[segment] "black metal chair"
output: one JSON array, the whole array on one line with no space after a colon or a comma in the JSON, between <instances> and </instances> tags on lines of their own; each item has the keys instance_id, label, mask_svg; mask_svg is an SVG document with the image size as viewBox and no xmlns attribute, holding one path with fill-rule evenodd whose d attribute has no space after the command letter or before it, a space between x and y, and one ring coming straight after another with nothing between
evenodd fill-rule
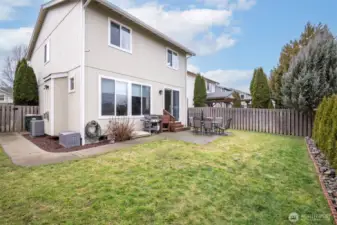
<instances>
[{"instance_id":1,"label":"black metal chair","mask_svg":"<svg viewBox=\"0 0 337 225\"><path fill-rule=\"evenodd\" d=\"M208 118L204 120L204 126L205 134L212 134L213 127L213 123L212 119Z\"/></svg>"},{"instance_id":2,"label":"black metal chair","mask_svg":"<svg viewBox=\"0 0 337 225\"><path fill-rule=\"evenodd\" d=\"M219 128L221 128L223 124L223 117L215 117L214 122L214 128L216 133L219 134L220 132Z\"/></svg>"},{"instance_id":3,"label":"black metal chair","mask_svg":"<svg viewBox=\"0 0 337 225\"><path fill-rule=\"evenodd\" d=\"M196 133L202 132L202 123L200 118L198 117L194 117L193 120L193 132Z\"/></svg>"},{"instance_id":4,"label":"black metal chair","mask_svg":"<svg viewBox=\"0 0 337 225\"><path fill-rule=\"evenodd\" d=\"M232 118L231 118L227 120L225 126L223 127L218 127L219 133L220 134L225 135L225 131L229 129L231 124Z\"/></svg>"}]
</instances>

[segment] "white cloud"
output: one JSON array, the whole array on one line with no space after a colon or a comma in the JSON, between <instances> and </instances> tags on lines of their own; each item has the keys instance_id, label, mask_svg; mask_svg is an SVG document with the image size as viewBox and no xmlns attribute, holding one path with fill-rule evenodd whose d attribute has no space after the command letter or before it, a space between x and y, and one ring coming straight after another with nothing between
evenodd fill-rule
<instances>
[{"instance_id":1,"label":"white cloud","mask_svg":"<svg viewBox=\"0 0 337 225\"><path fill-rule=\"evenodd\" d=\"M20 27L22 28L14 29L0 29L0 73L1 73L3 66L4 60L11 52L11 51L15 46L20 45L27 45L30 39L33 29L34 28L28 27Z\"/></svg>"},{"instance_id":2,"label":"white cloud","mask_svg":"<svg viewBox=\"0 0 337 225\"><path fill-rule=\"evenodd\" d=\"M223 8L234 10L248 10L254 6L256 4L256 0L200 0L207 6L209 6L222 9Z\"/></svg>"},{"instance_id":3,"label":"white cloud","mask_svg":"<svg viewBox=\"0 0 337 225\"><path fill-rule=\"evenodd\" d=\"M188 64L187 66L187 70L194 73L200 73L200 68L192 64Z\"/></svg>"},{"instance_id":4,"label":"white cloud","mask_svg":"<svg viewBox=\"0 0 337 225\"><path fill-rule=\"evenodd\" d=\"M238 0L237 2L232 5L233 9L240 10L248 10L252 8L256 3L256 0Z\"/></svg>"},{"instance_id":5,"label":"white cloud","mask_svg":"<svg viewBox=\"0 0 337 225\"><path fill-rule=\"evenodd\" d=\"M28 44L29 41L33 30L33 28L29 27L20 27L22 28L14 29L0 29L0 54L2 54L11 50L14 46L24 44Z\"/></svg>"},{"instance_id":6,"label":"white cloud","mask_svg":"<svg viewBox=\"0 0 337 225\"><path fill-rule=\"evenodd\" d=\"M137 17L146 23L162 32L193 50L199 55L208 55L226 48L232 47L236 42L235 38L232 36L232 32L224 32L225 28L231 27L232 11L228 9L219 9L190 7L186 9L172 9L164 5L157 2L149 2L141 5L137 4L133 1L109 0L114 4L120 6L130 13ZM212 32L213 28L220 28L220 32Z\"/></svg>"},{"instance_id":7,"label":"white cloud","mask_svg":"<svg viewBox=\"0 0 337 225\"><path fill-rule=\"evenodd\" d=\"M24 7L29 6L32 4L32 0L1 0L0 15L0 21L6 20L10 20L14 19L14 16L16 12L16 8L19 7Z\"/></svg>"},{"instance_id":8,"label":"white cloud","mask_svg":"<svg viewBox=\"0 0 337 225\"><path fill-rule=\"evenodd\" d=\"M226 87L233 88L237 89L242 91L249 92L249 85L253 74L253 70L223 70L219 69L217 70L209 71L202 74L206 77L219 82L222 85Z\"/></svg>"},{"instance_id":9,"label":"white cloud","mask_svg":"<svg viewBox=\"0 0 337 225\"><path fill-rule=\"evenodd\" d=\"M213 6L219 8L228 8L229 6L229 0L202 0L206 6Z\"/></svg>"}]
</instances>

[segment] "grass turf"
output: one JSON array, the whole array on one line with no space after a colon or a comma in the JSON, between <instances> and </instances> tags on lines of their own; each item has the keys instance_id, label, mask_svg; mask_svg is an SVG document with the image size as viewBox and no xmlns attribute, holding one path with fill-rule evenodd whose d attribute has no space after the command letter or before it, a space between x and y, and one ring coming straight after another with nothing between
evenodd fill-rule
<instances>
[{"instance_id":1,"label":"grass turf","mask_svg":"<svg viewBox=\"0 0 337 225\"><path fill-rule=\"evenodd\" d=\"M248 132L235 131L231 137L223 137L210 144L202 146L175 141L165 140L136 146L132 148L111 153L102 156L54 165L26 168L14 166L4 153L0 152L0 224L204 224L290 224L288 217L289 213L296 212L301 216L297 224L333 224L328 207L318 183L312 163L308 157L303 139Z\"/></svg>"}]
</instances>

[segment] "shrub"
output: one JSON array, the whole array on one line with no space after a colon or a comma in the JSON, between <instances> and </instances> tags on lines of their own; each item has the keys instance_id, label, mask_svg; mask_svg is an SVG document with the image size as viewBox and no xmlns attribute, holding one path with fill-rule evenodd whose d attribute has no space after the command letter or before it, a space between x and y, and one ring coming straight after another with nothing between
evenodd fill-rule
<instances>
[{"instance_id":1,"label":"shrub","mask_svg":"<svg viewBox=\"0 0 337 225\"><path fill-rule=\"evenodd\" d=\"M124 141L129 140L132 138L132 134L135 130L135 127L134 122L132 119L131 121L129 117L115 118L115 117L110 120L108 126L107 124L107 129L105 133L107 135L108 139L113 141L120 142Z\"/></svg>"},{"instance_id":2,"label":"shrub","mask_svg":"<svg viewBox=\"0 0 337 225\"><path fill-rule=\"evenodd\" d=\"M319 148L322 149L327 155L327 147L328 137L331 132L332 128L332 118L331 113L333 108L334 98L330 97L331 98L327 98L322 114L319 129Z\"/></svg>"},{"instance_id":3,"label":"shrub","mask_svg":"<svg viewBox=\"0 0 337 225\"><path fill-rule=\"evenodd\" d=\"M319 129L322 117L322 113L326 104L327 99L328 98L324 97L316 112L314 123L313 134L313 138L315 141L318 146L319 140Z\"/></svg>"},{"instance_id":4,"label":"shrub","mask_svg":"<svg viewBox=\"0 0 337 225\"><path fill-rule=\"evenodd\" d=\"M254 70L254 75L252 79L251 87L252 103L252 107L255 108L268 108L270 100L270 91L267 77L262 68L258 68Z\"/></svg>"},{"instance_id":5,"label":"shrub","mask_svg":"<svg viewBox=\"0 0 337 225\"><path fill-rule=\"evenodd\" d=\"M319 106L316 115L314 123L313 135L313 139L315 140L317 146L321 151L325 153L328 159L332 165L336 168L337 166L337 94L329 98L325 97Z\"/></svg>"},{"instance_id":6,"label":"shrub","mask_svg":"<svg viewBox=\"0 0 337 225\"><path fill-rule=\"evenodd\" d=\"M38 105L38 87L36 77L32 67L30 67L25 59L22 59L18 64L16 68L13 91L14 103L14 104L19 105Z\"/></svg>"},{"instance_id":7,"label":"shrub","mask_svg":"<svg viewBox=\"0 0 337 225\"><path fill-rule=\"evenodd\" d=\"M203 77L199 74L198 74L195 80L194 89L194 97L193 99L194 103L194 107L204 107L206 102L207 94L206 90L205 81Z\"/></svg>"},{"instance_id":8,"label":"shrub","mask_svg":"<svg viewBox=\"0 0 337 225\"><path fill-rule=\"evenodd\" d=\"M331 102L332 106L331 112L329 117L331 118L330 123L330 129L328 135L327 133L327 138L325 146L327 150L328 158L331 159L331 162L335 167L337 162L336 155L337 148L336 150L337 144L336 146L337 136L337 95L336 95L331 98Z\"/></svg>"}]
</instances>

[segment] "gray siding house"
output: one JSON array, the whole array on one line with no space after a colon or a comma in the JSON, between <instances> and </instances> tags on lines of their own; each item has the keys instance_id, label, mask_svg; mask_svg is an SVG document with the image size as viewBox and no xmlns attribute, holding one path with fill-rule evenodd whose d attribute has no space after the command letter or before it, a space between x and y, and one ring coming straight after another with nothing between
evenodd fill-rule
<instances>
[{"instance_id":1,"label":"gray siding house","mask_svg":"<svg viewBox=\"0 0 337 225\"><path fill-rule=\"evenodd\" d=\"M39 87L40 107L41 113L45 114L45 132L50 135L57 135L62 131L70 130L80 132L83 139L85 138L85 125L92 120L98 121L104 131L111 117L122 117L127 116L134 119L137 129L141 129L142 125L140 119L146 114L162 114L164 108L175 116L178 121L187 124L187 92L186 88L187 58L196 55L190 50L121 9L105 0L55 0L42 5L36 25L29 46L27 57L36 73Z\"/></svg>"}]
</instances>

